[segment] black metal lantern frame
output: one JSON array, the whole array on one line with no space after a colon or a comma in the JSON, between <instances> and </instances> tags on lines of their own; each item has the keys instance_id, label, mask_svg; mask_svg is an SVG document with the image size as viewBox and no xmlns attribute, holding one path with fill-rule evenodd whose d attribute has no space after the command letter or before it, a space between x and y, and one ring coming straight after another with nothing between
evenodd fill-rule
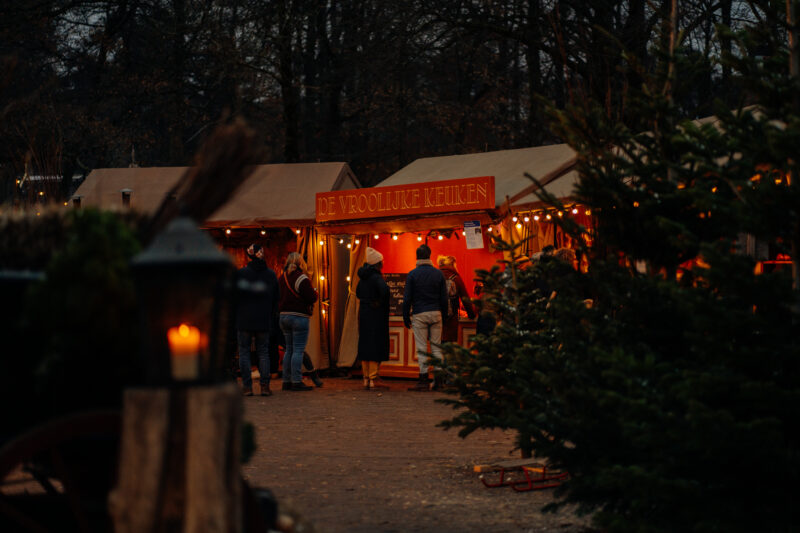
<instances>
[{"instance_id":1,"label":"black metal lantern frame","mask_svg":"<svg viewBox=\"0 0 800 533\"><path fill-rule=\"evenodd\" d=\"M142 346L148 384L158 386L204 384L219 382L225 379L225 345L229 319L233 264L229 256L217 248L212 239L198 228L192 219L180 217L171 222L153 241L149 247L134 258L132 262L136 283L142 329ZM176 331L191 332L200 339L184 334L183 345L173 343Z\"/></svg>"}]
</instances>

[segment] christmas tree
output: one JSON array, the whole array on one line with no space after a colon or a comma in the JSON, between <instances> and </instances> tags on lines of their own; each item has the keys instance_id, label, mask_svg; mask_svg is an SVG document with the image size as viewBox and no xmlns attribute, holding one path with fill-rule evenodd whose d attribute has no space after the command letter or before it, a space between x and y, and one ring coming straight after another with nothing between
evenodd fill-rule
<instances>
[{"instance_id":1,"label":"christmas tree","mask_svg":"<svg viewBox=\"0 0 800 533\"><path fill-rule=\"evenodd\" d=\"M443 425L462 427L462 435L480 427L515 428L534 454L571 473L571 479L559 489L560 503L575 503L609 531L790 531L798 524L797 490L800 467L800 355L797 342L797 245L800 227L797 149L800 144L800 88L785 35L770 28L781 27L792 33L774 4L762 3L760 23L738 35L719 29L739 47L724 60L736 73L743 100L737 108L719 104L713 121L686 121L682 107L680 49L666 56L670 66L651 78L631 100L641 124L625 125L609 120L599 107L584 106L553 112L560 134L576 149L581 178L573 199L590 208L594 218L591 246L577 250L589 258L589 272L565 272L552 263L520 270L509 264L510 277L498 269L481 273L487 290L481 304L497 314L498 327L490 336L478 336L470 350L448 345L445 370L453 375L455 398L446 400L461 412ZM542 279L559 285L553 299L536 290ZM563 226L580 244L586 228L564 222ZM791 257L793 268L774 268L781 263L763 260ZM768 42L769 57L753 54ZM556 198L542 197L559 208ZM588 292L592 307L583 305Z\"/></svg>"}]
</instances>

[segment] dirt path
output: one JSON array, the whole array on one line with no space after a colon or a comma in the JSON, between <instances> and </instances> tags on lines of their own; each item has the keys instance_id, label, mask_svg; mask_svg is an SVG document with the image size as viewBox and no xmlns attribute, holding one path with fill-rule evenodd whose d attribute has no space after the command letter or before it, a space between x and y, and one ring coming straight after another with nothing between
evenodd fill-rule
<instances>
[{"instance_id":1,"label":"dirt path","mask_svg":"<svg viewBox=\"0 0 800 533\"><path fill-rule=\"evenodd\" d=\"M324 388L308 392L280 391L280 381L272 384L273 396L264 398L257 396L245 398L245 420L255 425L258 450L243 468L244 476L251 485L271 488L281 505L297 511L318 533L351 532L547 532L577 533L585 530L589 520L569 514L540 514L539 509L551 500L549 490L518 493L507 487L490 489L484 487L473 470L473 465L519 457L508 453L512 448L511 434L499 431L482 431L462 440L454 431L444 431L434 425L451 414L450 408L433 401L441 394L407 392L408 381L398 380L391 383L392 389L381 394L362 390L360 380L339 378L326 380Z\"/></svg>"}]
</instances>

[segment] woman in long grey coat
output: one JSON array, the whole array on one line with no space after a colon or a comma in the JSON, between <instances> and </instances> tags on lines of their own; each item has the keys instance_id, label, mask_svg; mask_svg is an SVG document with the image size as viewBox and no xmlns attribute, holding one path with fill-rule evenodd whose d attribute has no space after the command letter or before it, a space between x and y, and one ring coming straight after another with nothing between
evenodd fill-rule
<instances>
[{"instance_id":1,"label":"woman in long grey coat","mask_svg":"<svg viewBox=\"0 0 800 533\"><path fill-rule=\"evenodd\" d=\"M388 360L390 344L389 337L389 306L390 292L381 272L383 265L383 255L368 246L366 256L366 262L357 272L359 279L356 289L356 295L359 300L358 328L359 334L357 358L361 361L364 384L364 388L368 390L384 389L389 388L378 380L379 365L383 361Z\"/></svg>"}]
</instances>

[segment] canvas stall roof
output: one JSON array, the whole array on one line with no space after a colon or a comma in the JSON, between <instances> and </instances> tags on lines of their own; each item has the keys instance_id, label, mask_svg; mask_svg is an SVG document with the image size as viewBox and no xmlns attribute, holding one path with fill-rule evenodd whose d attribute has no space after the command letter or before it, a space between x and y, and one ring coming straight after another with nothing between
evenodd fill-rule
<instances>
[{"instance_id":1,"label":"canvas stall roof","mask_svg":"<svg viewBox=\"0 0 800 533\"><path fill-rule=\"evenodd\" d=\"M347 164L342 162L310 163L259 165L239 188L231 199L205 221L205 226L265 227L304 225L313 225L315 218L315 192L322 192L358 188L360 184ZM189 167L137 167L97 169L91 172L74 195L81 196L81 206L93 206L107 209L122 208L122 189L130 190L130 208L146 213L153 213L170 190Z\"/></svg>"},{"instance_id":2,"label":"canvas stall roof","mask_svg":"<svg viewBox=\"0 0 800 533\"><path fill-rule=\"evenodd\" d=\"M498 208L506 201L506 197L512 199L512 205L518 207L538 203L539 199L532 191L522 195L534 183L524 175L527 173L540 180L573 162L576 154L572 148L565 144L554 145L480 153L424 158L416 160L381 182L378 186L388 186L482 176L495 176L495 197ZM578 177L576 170L570 170L551 181L544 189L559 198L568 198L572 193Z\"/></svg>"}]
</instances>

